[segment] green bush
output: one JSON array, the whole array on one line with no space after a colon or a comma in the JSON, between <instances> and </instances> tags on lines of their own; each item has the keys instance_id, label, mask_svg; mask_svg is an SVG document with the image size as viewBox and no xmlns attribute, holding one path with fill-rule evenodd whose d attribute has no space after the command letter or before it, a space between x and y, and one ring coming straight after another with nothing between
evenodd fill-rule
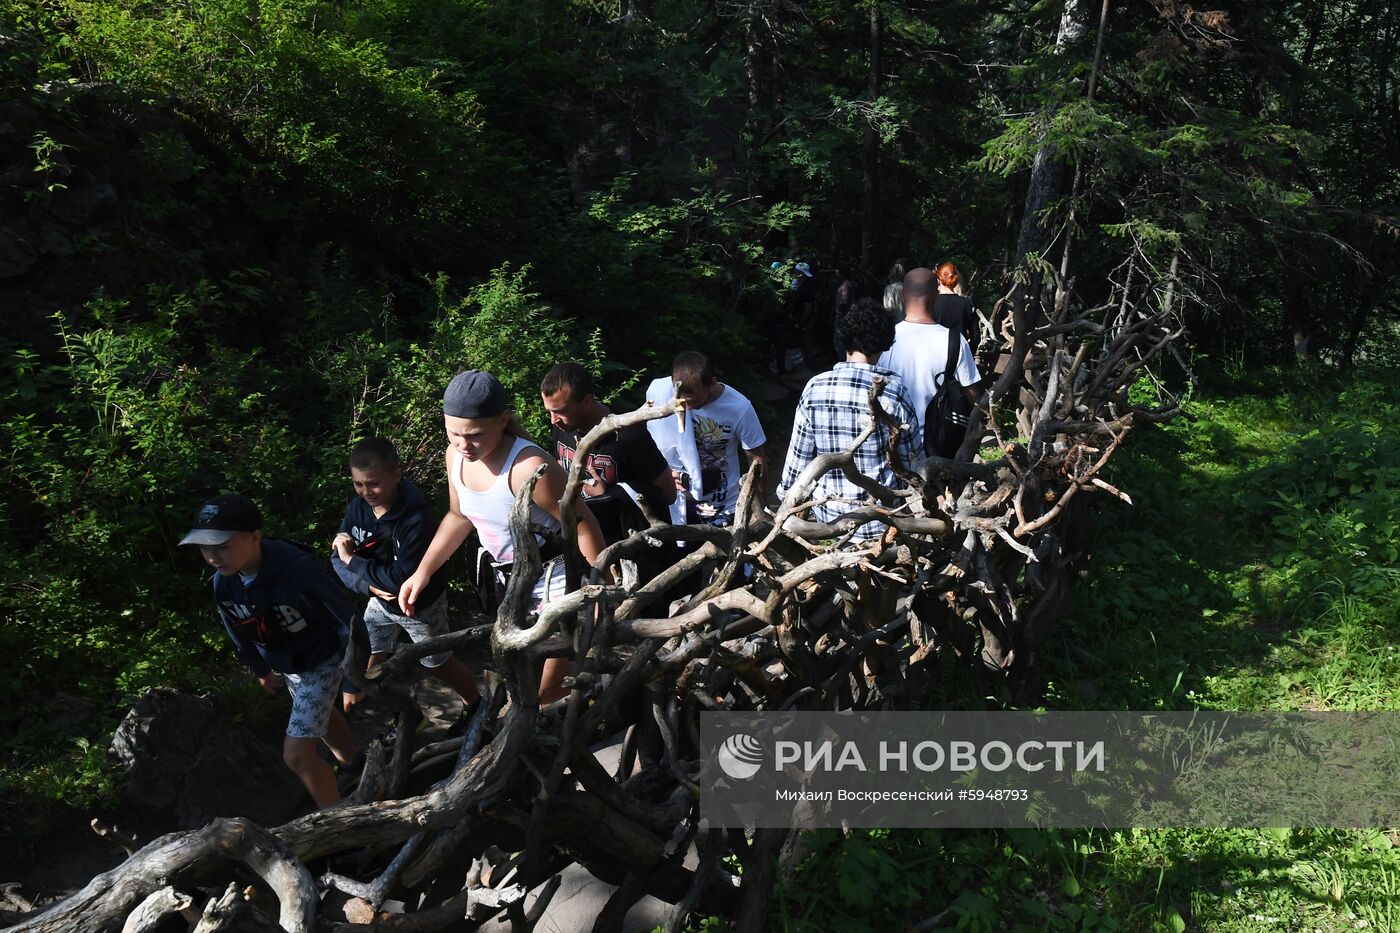
<instances>
[{"instance_id":1,"label":"green bush","mask_svg":"<svg viewBox=\"0 0 1400 933\"><path fill-rule=\"evenodd\" d=\"M253 274L180 292L152 288L138 301L94 300L79 312L52 318L57 351L46 357L27 347L10 347L0 377L0 441L7 476L0 527L0 671L18 699L5 716L43 724L46 698L61 690L97 699L99 710L72 735L49 735L39 728L20 729L8 743L3 780L12 791L77 801L71 781L45 778L70 773L76 740L101 744L124 705L153 685L169 684L208 689L228 675L233 662L212 614L198 557L176 547L196 504L217 491L243 491L261 503L269 533L321 543L339 522L348 488L343 461L350 442L376 432L398 441L438 502L443 500L441 391L453 374L469 365L488 368L502 378L528 425L541 434L548 428L536 394L540 378L553 361L570 356L604 371L601 338L581 339L572 325L530 290L527 269L503 268L458 299L438 280L440 312L421 342L404 339L394 319L377 313L383 297L327 278L297 313L308 325L259 335L255 341L226 321L237 318L241 299L265 297Z\"/></svg>"},{"instance_id":2,"label":"green bush","mask_svg":"<svg viewBox=\"0 0 1400 933\"><path fill-rule=\"evenodd\" d=\"M1277 561L1286 568L1295 595L1306 603L1313 596L1333 589L1370 600L1393 604L1400 596L1400 582L1395 569L1400 562L1400 443L1393 431L1400 408L1378 385L1361 384L1339 395L1336 413L1307 435L1279 462L1261 473L1243 500L1257 507L1261 496L1269 496L1265 509L1277 549Z\"/></svg>"}]
</instances>

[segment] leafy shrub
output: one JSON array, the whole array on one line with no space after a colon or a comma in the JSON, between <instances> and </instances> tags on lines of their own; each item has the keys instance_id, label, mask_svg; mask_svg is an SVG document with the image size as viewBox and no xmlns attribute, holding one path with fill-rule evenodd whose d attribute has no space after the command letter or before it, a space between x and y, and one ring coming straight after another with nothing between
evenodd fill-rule
<instances>
[{"instance_id":1,"label":"leafy shrub","mask_svg":"<svg viewBox=\"0 0 1400 933\"><path fill-rule=\"evenodd\" d=\"M528 269L503 268L459 299L449 295L445 278L437 284L441 310L422 341L408 341L381 311L384 297L328 278L295 314L303 328L245 317L241 328L226 325L244 300L268 300L253 273L183 291L152 288L139 301L95 300L76 313L54 315L54 354L12 345L0 370L0 436L6 474L0 530L0 671L19 699L8 715L42 724L46 697L67 689L98 699L100 712L77 727L79 735L46 735L44 730L20 731L7 749L4 781L14 791L81 800L68 782L43 778L69 772L99 780L86 749L72 772L75 739L101 744L119 710L151 685L170 684L209 689L233 667L221 629L214 625L197 556L176 548L195 504L217 491L243 491L261 503L268 533L319 543L339 521L346 491L344 459L350 442L371 432L398 440L434 488L442 484L441 390L454 373L471 364L500 375L530 427L545 430L536 388L546 368L567 355L603 370L601 338L584 340L529 288Z\"/></svg>"},{"instance_id":2,"label":"leafy shrub","mask_svg":"<svg viewBox=\"0 0 1400 933\"><path fill-rule=\"evenodd\" d=\"M1400 582L1394 568L1400 561L1400 445L1393 428L1400 409L1377 385L1361 383L1340 395L1336 412L1319 427L1305 435L1283 459L1261 472L1242 500L1257 507L1265 496L1264 512L1277 549L1277 561L1284 566L1295 597L1307 608L1322 608L1308 603L1315 595L1340 592L1391 605L1400 599Z\"/></svg>"}]
</instances>

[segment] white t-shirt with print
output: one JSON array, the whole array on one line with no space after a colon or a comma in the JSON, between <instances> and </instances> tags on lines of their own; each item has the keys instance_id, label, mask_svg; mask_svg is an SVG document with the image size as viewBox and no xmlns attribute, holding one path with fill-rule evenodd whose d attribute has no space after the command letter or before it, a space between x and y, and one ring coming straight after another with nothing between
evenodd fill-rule
<instances>
[{"instance_id":1,"label":"white t-shirt with print","mask_svg":"<svg viewBox=\"0 0 1400 933\"><path fill-rule=\"evenodd\" d=\"M922 423L927 407L941 384L946 366L949 330L940 324L917 323L906 320L896 324L894 345L880 357L878 364L899 374L905 382L916 413ZM961 386L974 386L981 378L970 347L965 337L958 335L956 339L960 348L960 356L954 375Z\"/></svg>"},{"instance_id":2,"label":"white t-shirt with print","mask_svg":"<svg viewBox=\"0 0 1400 933\"><path fill-rule=\"evenodd\" d=\"M732 387L725 385L718 397L704 406L691 409L690 418L701 474L701 488L700 501L712 505L721 515L733 512L736 507L743 475L738 449L754 450L767 442L753 406L747 398Z\"/></svg>"}]
</instances>

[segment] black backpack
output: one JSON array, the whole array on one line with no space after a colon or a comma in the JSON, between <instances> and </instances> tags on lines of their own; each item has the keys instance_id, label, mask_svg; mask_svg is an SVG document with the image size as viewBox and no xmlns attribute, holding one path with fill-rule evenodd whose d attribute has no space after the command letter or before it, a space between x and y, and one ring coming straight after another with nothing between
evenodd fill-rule
<instances>
[{"instance_id":1,"label":"black backpack","mask_svg":"<svg viewBox=\"0 0 1400 933\"><path fill-rule=\"evenodd\" d=\"M923 413L923 446L925 454L952 459L964 440L973 404L954 376L960 356L959 333L949 327L947 360L942 381Z\"/></svg>"}]
</instances>

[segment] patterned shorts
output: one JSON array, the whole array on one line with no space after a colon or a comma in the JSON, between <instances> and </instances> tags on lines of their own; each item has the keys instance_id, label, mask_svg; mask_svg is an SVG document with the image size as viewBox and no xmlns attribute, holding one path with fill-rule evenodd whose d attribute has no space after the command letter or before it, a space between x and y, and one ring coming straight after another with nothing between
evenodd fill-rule
<instances>
[{"instance_id":1,"label":"patterned shorts","mask_svg":"<svg viewBox=\"0 0 1400 933\"><path fill-rule=\"evenodd\" d=\"M348 669L354 642L350 641L343 657L317 668L299 673L282 674L293 702L286 733L288 737L315 739L325 735L331 714L344 677Z\"/></svg>"},{"instance_id":2,"label":"patterned shorts","mask_svg":"<svg viewBox=\"0 0 1400 933\"><path fill-rule=\"evenodd\" d=\"M445 593L427 607L418 611L411 617L390 611L379 598L371 598L363 616L368 632L371 652L376 654L389 652L397 641L401 630L406 631L413 642L419 642L427 638L447 634L449 630L447 599ZM421 658L420 663L424 668L437 668L451 657L450 651Z\"/></svg>"}]
</instances>

